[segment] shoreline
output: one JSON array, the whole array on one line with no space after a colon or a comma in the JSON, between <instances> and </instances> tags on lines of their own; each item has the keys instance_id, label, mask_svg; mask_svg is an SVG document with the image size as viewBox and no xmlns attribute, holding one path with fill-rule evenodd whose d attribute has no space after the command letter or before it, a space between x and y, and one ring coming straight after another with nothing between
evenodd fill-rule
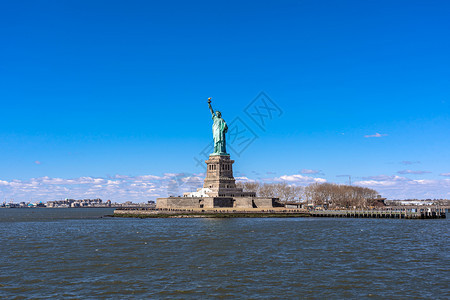
<instances>
[{"instance_id":1,"label":"shoreline","mask_svg":"<svg viewBox=\"0 0 450 300\"><path fill-rule=\"evenodd\" d=\"M445 219L446 215L445 211L439 210L431 212L415 212L379 210L328 210L322 211L292 210L255 210L239 210L233 209L211 210L160 210L154 209L150 210L140 209L115 209L113 215L108 215L108 217L137 218L227 218L295 218L304 217L351 218L372 218L395 219Z\"/></svg>"}]
</instances>

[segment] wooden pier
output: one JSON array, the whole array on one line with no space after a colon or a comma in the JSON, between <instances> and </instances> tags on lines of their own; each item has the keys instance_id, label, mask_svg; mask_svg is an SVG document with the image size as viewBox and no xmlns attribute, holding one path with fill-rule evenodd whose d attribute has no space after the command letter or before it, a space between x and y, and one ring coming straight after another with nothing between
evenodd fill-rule
<instances>
[{"instance_id":1,"label":"wooden pier","mask_svg":"<svg viewBox=\"0 0 450 300\"><path fill-rule=\"evenodd\" d=\"M427 207L385 207L387 208L376 210L318 210L310 211L311 217L330 217L353 218L386 218L409 219L442 219L446 218L446 214L448 211L448 207L435 207L431 208Z\"/></svg>"}]
</instances>

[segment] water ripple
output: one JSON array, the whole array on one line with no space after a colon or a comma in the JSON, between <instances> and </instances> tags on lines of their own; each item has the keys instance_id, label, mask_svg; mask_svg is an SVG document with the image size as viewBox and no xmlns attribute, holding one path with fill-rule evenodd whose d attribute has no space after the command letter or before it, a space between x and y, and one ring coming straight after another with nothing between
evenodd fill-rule
<instances>
[{"instance_id":1,"label":"water ripple","mask_svg":"<svg viewBox=\"0 0 450 300\"><path fill-rule=\"evenodd\" d=\"M55 216L52 210L47 218L45 210L40 210L32 216L3 216L9 211L19 214L17 210L0 210L0 222L2 226L0 233L0 298L114 298L118 299L169 298L181 299L192 298L355 298L365 297L386 298L427 298L450 299L449 265L450 259L448 220L324 219L136 219L96 218L93 210L76 210L76 215L71 215L71 210L59 211L63 216ZM90 216L82 216L83 211Z\"/></svg>"}]
</instances>

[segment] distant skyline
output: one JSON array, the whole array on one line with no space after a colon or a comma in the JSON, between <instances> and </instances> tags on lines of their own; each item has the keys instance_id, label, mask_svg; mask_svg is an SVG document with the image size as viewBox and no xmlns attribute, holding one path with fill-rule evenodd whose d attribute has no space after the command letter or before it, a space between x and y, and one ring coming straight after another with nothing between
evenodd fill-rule
<instances>
[{"instance_id":1,"label":"distant skyline","mask_svg":"<svg viewBox=\"0 0 450 300\"><path fill-rule=\"evenodd\" d=\"M171 2L136 1L95 1L9 1L0 4L1 46L0 76L0 201L45 201L66 198L100 198L120 202L129 200L142 202L200 187L203 180L205 154L212 140L211 119L206 100L211 96L214 109L220 110L231 131L227 137L237 179L305 185L316 182L349 183L373 188L389 199L421 198L450 198L450 22L450 1L230 1L218 3L209 1Z\"/></svg>"}]
</instances>

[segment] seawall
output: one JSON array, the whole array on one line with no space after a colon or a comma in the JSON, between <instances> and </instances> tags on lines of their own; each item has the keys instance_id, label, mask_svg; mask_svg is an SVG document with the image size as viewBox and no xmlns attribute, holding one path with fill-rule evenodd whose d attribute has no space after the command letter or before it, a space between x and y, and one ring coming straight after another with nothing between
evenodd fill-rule
<instances>
[{"instance_id":1,"label":"seawall","mask_svg":"<svg viewBox=\"0 0 450 300\"><path fill-rule=\"evenodd\" d=\"M419 211L397 210L315 210L309 211L302 209L286 209L282 208L265 210L253 209L214 209L212 210L198 209L183 210L169 209L162 210L154 209L119 208L114 211L114 217L154 218L253 218L274 218L311 217L357 218L367 218L423 219L445 219L447 209L439 208Z\"/></svg>"}]
</instances>

